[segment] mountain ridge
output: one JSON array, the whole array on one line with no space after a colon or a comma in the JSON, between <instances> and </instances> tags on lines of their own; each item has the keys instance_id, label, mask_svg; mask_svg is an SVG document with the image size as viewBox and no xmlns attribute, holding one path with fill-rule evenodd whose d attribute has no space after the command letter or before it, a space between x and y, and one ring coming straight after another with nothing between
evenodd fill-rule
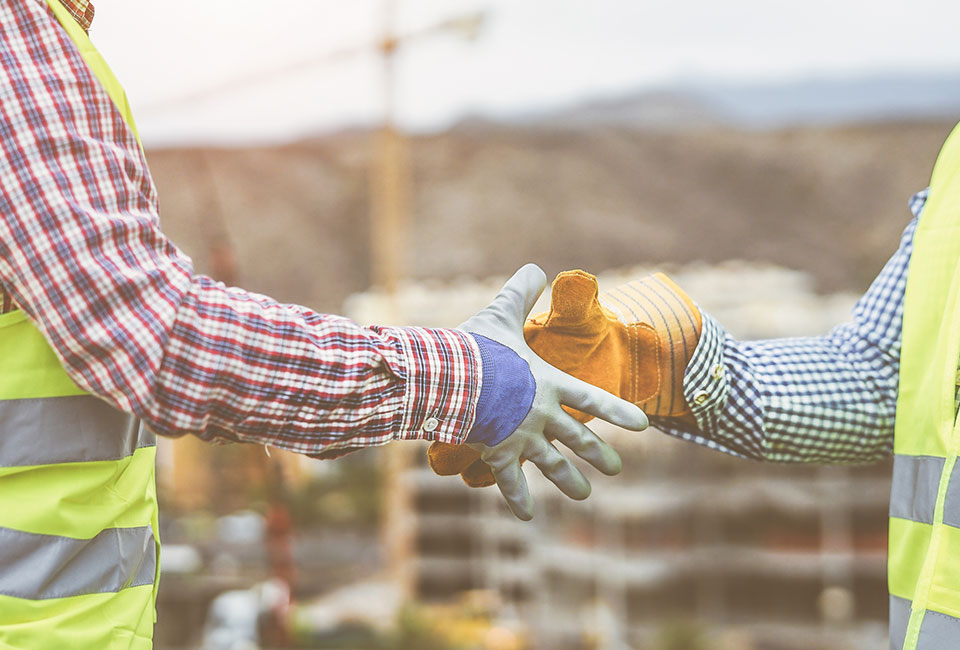
<instances>
[{"instance_id":1,"label":"mountain ridge","mask_svg":"<svg viewBox=\"0 0 960 650\"><path fill-rule=\"evenodd\" d=\"M510 125L480 126L409 138L413 182L409 242L405 259L408 274L415 279L505 276L532 260L551 274L570 267L596 271L625 266L739 259L767 262L811 272L821 290L863 290L895 248L910 215L906 207L909 195L925 186L938 150L954 123L940 120L837 127L809 127L756 131L719 127L671 132L608 126L575 129ZM280 146L224 149L199 148L154 150L147 153L160 193L163 229L195 259L198 271L215 273L209 251L224 238L231 243L238 263L237 283L247 288L325 311L338 311L345 297L370 285L368 171L370 160L369 134L351 132Z\"/></svg>"}]
</instances>

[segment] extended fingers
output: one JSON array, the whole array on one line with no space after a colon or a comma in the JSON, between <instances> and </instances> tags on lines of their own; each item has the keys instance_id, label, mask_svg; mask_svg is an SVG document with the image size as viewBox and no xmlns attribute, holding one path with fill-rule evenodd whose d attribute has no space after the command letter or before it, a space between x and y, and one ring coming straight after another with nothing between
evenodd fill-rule
<instances>
[{"instance_id":1,"label":"extended fingers","mask_svg":"<svg viewBox=\"0 0 960 650\"><path fill-rule=\"evenodd\" d=\"M532 519L534 511L534 503L519 462L514 461L505 465L496 467L491 465L492 472L498 486L508 506L515 516L524 521L528 521Z\"/></svg>"},{"instance_id":2,"label":"extended fingers","mask_svg":"<svg viewBox=\"0 0 960 650\"><path fill-rule=\"evenodd\" d=\"M641 431L647 428L649 424L646 414L638 407L599 388L557 370L555 376L561 403L621 427L635 431Z\"/></svg>"},{"instance_id":3,"label":"extended fingers","mask_svg":"<svg viewBox=\"0 0 960 650\"><path fill-rule=\"evenodd\" d=\"M590 495L591 487L589 482L570 460L565 457L552 445L543 438L539 438L525 448L525 456L539 468L546 478L552 482L566 495L572 499L579 500L585 499Z\"/></svg>"},{"instance_id":4,"label":"extended fingers","mask_svg":"<svg viewBox=\"0 0 960 650\"><path fill-rule=\"evenodd\" d=\"M586 426L565 412L561 412L546 424L545 432L566 446L578 456L608 476L617 475L622 469L622 462L618 453Z\"/></svg>"}]
</instances>

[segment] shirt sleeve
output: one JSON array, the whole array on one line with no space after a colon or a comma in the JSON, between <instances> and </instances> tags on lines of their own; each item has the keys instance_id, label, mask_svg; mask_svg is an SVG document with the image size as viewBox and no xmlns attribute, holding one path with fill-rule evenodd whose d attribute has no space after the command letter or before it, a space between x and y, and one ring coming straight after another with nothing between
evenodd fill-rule
<instances>
[{"instance_id":1,"label":"shirt sleeve","mask_svg":"<svg viewBox=\"0 0 960 650\"><path fill-rule=\"evenodd\" d=\"M313 455L327 456L400 438L462 442L473 423L481 382L481 353L472 337L456 330L359 326L349 321L223 285L194 272L191 261L159 231L156 191L137 140L44 2L17 2L0 5L0 88L0 279L55 350L66 371L80 387L141 418L158 434L258 442Z\"/></svg>"},{"instance_id":2,"label":"shirt sleeve","mask_svg":"<svg viewBox=\"0 0 960 650\"><path fill-rule=\"evenodd\" d=\"M713 318L704 313L702 337L684 375L684 392L697 424L669 418L650 418L654 425L672 435L736 456L775 462L815 462L839 464L874 462L891 454L897 394L904 292L914 232L927 195L926 189L913 197L910 205L915 217L905 229L898 249L854 308L851 321L837 327L826 336L750 341L739 341L728 334Z\"/></svg>"}]
</instances>

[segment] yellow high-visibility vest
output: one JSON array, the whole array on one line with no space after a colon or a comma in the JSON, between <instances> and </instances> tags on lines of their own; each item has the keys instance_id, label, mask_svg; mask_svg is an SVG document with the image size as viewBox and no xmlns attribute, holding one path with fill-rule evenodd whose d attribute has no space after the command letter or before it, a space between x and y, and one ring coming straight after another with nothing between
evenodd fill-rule
<instances>
[{"instance_id":1,"label":"yellow high-visibility vest","mask_svg":"<svg viewBox=\"0 0 960 650\"><path fill-rule=\"evenodd\" d=\"M84 392L70 379L45 339L21 311L0 315L0 649L146 650L152 647L156 592L159 576L158 514L154 474L156 442L135 417L122 413L100 399ZM135 129L124 92L85 34L58 0L47 0L50 7L131 128Z\"/></svg>"},{"instance_id":2,"label":"yellow high-visibility vest","mask_svg":"<svg viewBox=\"0 0 960 650\"><path fill-rule=\"evenodd\" d=\"M960 125L946 141L933 170L929 196L915 233L904 298L903 332L894 442L894 471L890 505L888 579L890 598L890 648L898 650L935 650L960 647L960 463L960 428L955 401L960 353Z\"/></svg>"}]
</instances>

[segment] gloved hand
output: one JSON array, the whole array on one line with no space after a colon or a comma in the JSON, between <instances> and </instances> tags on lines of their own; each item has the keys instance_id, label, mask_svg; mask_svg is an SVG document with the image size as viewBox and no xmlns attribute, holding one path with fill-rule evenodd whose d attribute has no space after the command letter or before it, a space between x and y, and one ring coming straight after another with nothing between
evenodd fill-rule
<instances>
[{"instance_id":1,"label":"gloved hand","mask_svg":"<svg viewBox=\"0 0 960 650\"><path fill-rule=\"evenodd\" d=\"M525 337L532 350L546 361L564 371L643 407L647 413L669 417L691 417L683 392L683 373L699 340L702 324L700 312L691 300L667 276L658 273L604 292L599 296L595 277L582 271L568 271L558 275L553 285L551 310L530 319L524 329ZM465 482L473 487L492 485L494 476L478 454L465 447L436 442L428 450L428 460L435 473L442 475L460 474ZM588 421L591 415L580 412L573 414L581 421Z\"/></svg>"},{"instance_id":2,"label":"gloved hand","mask_svg":"<svg viewBox=\"0 0 960 650\"><path fill-rule=\"evenodd\" d=\"M546 284L544 272L534 265L527 265L518 271L506 284L490 305L461 325L459 329L489 339L512 350L528 364L535 383L535 392L530 410L516 429L501 442L490 446L480 443L466 443L489 468L511 511L520 519L529 520L533 515L533 503L520 464L521 458L529 459L565 494L574 499L584 499L590 494L590 484L578 469L550 443L547 436L560 441L582 458L605 474L614 475L622 469L618 454L585 426L562 409L562 403L628 429L639 431L648 427L647 417L639 408L604 391L564 373L542 360L526 344L523 334L524 321Z\"/></svg>"},{"instance_id":3,"label":"gloved hand","mask_svg":"<svg viewBox=\"0 0 960 650\"><path fill-rule=\"evenodd\" d=\"M648 414L667 417L678 417L691 414L683 393L683 373L697 345L702 327L702 319L698 308L683 291L664 274L659 273L624 284L599 294L595 276L577 270L560 273L554 282L550 312L532 317L525 325L524 332L529 345L546 361L569 373L638 405ZM578 419L588 422L589 416L578 413Z\"/></svg>"}]
</instances>

